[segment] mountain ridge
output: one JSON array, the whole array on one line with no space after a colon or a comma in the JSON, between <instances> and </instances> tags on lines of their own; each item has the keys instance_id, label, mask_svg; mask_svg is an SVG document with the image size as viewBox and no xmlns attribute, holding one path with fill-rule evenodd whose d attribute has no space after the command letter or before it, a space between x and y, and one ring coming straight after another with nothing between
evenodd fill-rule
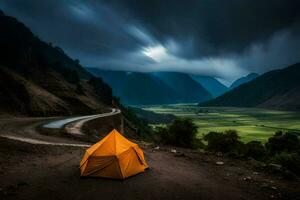
<instances>
[{"instance_id":1,"label":"mountain ridge","mask_svg":"<svg viewBox=\"0 0 300 200\"><path fill-rule=\"evenodd\" d=\"M215 78L207 76L199 75L190 75L191 78L201 84L205 89L211 93L214 98L223 94L227 91L228 91L228 88L220 82Z\"/></svg>"},{"instance_id":2,"label":"mountain ridge","mask_svg":"<svg viewBox=\"0 0 300 200\"><path fill-rule=\"evenodd\" d=\"M240 85L241 85L250 81L251 81L259 76L259 74L255 73L249 73L249 74L240 78L239 78L232 83L229 88L232 89L233 89L239 86Z\"/></svg>"},{"instance_id":3,"label":"mountain ridge","mask_svg":"<svg viewBox=\"0 0 300 200\"><path fill-rule=\"evenodd\" d=\"M1 48L0 57L1 84L0 88L1 106L1 113L7 113L39 116L62 115L83 114L106 110L107 105L111 105L112 97L111 88L99 78L95 77L88 72L80 65L78 60L74 60L67 56L61 48L53 46L42 41L36 36L23 24L14 18L6 15L0 12L0 25L1 29L0 36L0 44Z\"/></svg>"},{"instance_id":4,"label":"mountain ridge","mask_svg":"<svg viewBox=\"0 0 300 200\"><path fill-rule=\"evenodd\" d=\"M148 73L134 72L119 71L103 70L95 68L86 68L89 72L95 75L101 77L105 81L111 85L113 90L116 95L120 97L122 102L126 104L136 105L149 104L161 104L180 103L189 101L196 102L200 100L204 100L201 95L201 91L202 91L209 96L205 99L211 98L210 94L201 86L190 78L188 75L179 75L185 77L194 84L194 89L193 93L200 93L193 96L191 95L183 94L183 89L185 93L189 88L185 85L179 87L182 87L179 92L178 87L173 87L171 82L175 80L169 80L169 82L158 76L159 73L161 75L166 72ZM167 72L169 74L173 74L173 72ZM191 98L186 98L187 95Z\"/></svg>"},{"instance_id":5,"label":"mountain ridge","mask_svg":"<svg viewBox=\"0 0 300 200\"><path fill-rule=\"evenodd\" d=\"M198 104L201 106L223 106L246 107L258 107L278 109L291 110L300 110L300 63L297 63L282 69L274 70L267 72L256 78L251 81L241 85L229 91L221 96L209 101Z\"/></svg>"}]
</instances>

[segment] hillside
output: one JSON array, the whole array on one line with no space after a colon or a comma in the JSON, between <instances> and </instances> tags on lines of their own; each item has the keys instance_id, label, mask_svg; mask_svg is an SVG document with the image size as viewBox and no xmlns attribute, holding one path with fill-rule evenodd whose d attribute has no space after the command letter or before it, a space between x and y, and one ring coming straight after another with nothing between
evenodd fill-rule
<instances>
[{"instance_id":1,"label":"hillside","mask_svg":"<svg viewBox=\"0 0 300 200\"><path fill-rule=\"evenodd\" d=\"M185 74L167 72L151 73L128 72L118 71L112 71L102 70L95 68L87 68L88 71L94 75L100 77L111 86L115 95L121 98L122 103L131 105L154 104L186 103L187 102L197 102L205 100L211 98L211 96L202 86Z\"/></svg>"},{"instance_id":2,"label":"hillside","mask_svg":"<svg viewBox=\"0 0 300 200\"><path fill-rule=\"evenodd\" d=\"M175 90L178 96L178 99L180 103L189 103L202 102L208 100L212 98L212 96L202 85L195 81L187 74L176 72L157 72L155 73L150 73L154 76L157 77L166 84L174 90Z\"/></svg>"},{"instance_id":3,"label":"hillside","mask_svg":"<svg viewBox=\"0 0 300 200\"><path fill-rule=\"evenodd\" d=\"M248 82L251 81L259 76L259 74L255 73L251 73L246 76L240 78L235 81L231 84L230 89L232 89L238 87L240 85Z\"/></svg>"},{"instance_id":4,"label":"hillside","mask_svg":"<svg viewBox=\"0 0 300 200\"><path fill-rule=\"evenodd\" d=\"M228 91L228 88L224 85L221 83L216 79L212 77L199 75L190 75L191 78L199 83L214 97L220 96L221 95Z\"/></svg>"},{"instance_id":5,"label":"hillside","mask_svg":"<svg viewBox=\"0 0 300 200\"><path fill-rule=\"evenodd\" d=\"M133 105L148 104L165 104L174 102L175 94L174 96L175 91L174 91L169 87L158 79L149 75L150 74L134 72L110 71L101 70L94 68L87 68L87 70L96 76L100 77L112 87L114 95L120 97L122 103L127 104Z\"/></svg>"},{"instance_id":6,"label":"hillside","mask_svg":"<svg viewBox=\"0 0 300 200\"><path fill-rule=\"evenodd\" d=\"M278 70L274 70L266 73L247 83L243 84L219 97L210 101L200 104L202 106L224 106L247 107L260 107L280 109L295 110L300 110L300 63L297 63L286 68Z\"/></svg>"},{"instance_id":7,"label":"hillside","mask_svg":"<svg viewBox=\"0 0 300 200\"><path fill-rule=\"evenodd\" d=\"M111 88L100 79L93 76L89 73L80 65L78 60L74 60L67 56L61 48L53 46L42 41L37 37L23 24L19 22L14 18L0 13L0 26L1 30L0 35L0 98L0 113L31 115L38 116L61 115L90 113L105 109L107 104L111 104L112 94Z\"/></svg>"}]
</instances>

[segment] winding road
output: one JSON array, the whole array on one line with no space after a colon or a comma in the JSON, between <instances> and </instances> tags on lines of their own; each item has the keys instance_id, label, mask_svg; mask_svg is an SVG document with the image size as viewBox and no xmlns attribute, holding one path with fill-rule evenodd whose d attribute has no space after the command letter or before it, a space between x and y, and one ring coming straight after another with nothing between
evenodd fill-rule
<instances>
[{"instance_id":1,"label":"winding road","mask_svg":"<svg viewBox=\"0 0 300 200\"><path fill-rule=\"evenodd\" d=\"M79 125L83 125L86 122L93 119L105 117L115 115L120 113L122 112L118 109L112 108L112 111L108 113L103 113L94 115L90 115L74 117L70 117L65 119L57 120L51 122L44 125L42 126L45 128L53 128L57 129L62 128L67 124L77 121Z\"/></svg>"},{"instance_id":2,"label":"winding road","mask_svg":"<svg viewBox=\"0 0 300 200\"><path fill-rule=\"evenodd\" d=\"M18 118L7 120L0 121L0 128L5 129L5 132L0 133L0 137L32 144L36 144L58 146L69 146L84 147L88 147L92 144L80 143L74 143L74 141L70 141L66 139L48 136L41 136L41 134L36 131L36 127L43 123L42 128L47 129L64 129L68 134L79 135L83 135L81 128L83 124L91 120L99 118L107 117L119 114L122 112L118 109L112 107L111 112L98 114L94 115L90 115L74 117L70 117L53 121L54 118L38 118L28 119L28 123L26 119L22 120L23 119ZM23 130L18 132L18 129ZM48 122L51 119L52 121Z\"/></svg>"}]
</instances>

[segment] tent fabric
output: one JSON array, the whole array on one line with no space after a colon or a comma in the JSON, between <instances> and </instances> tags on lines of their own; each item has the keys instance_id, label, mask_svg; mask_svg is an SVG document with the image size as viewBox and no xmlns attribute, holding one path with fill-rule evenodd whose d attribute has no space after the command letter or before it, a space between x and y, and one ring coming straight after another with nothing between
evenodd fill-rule
<instances>
[{"instance_id":1,"label":"tent fabric","mask_svg":"<svg viewBox=\"0 0 300 200\"><path fill-rule=\"evenodd\" d=\"M148 166L145 160L143 151L139 147L136 143L129 141L116 130L115 129L108 134L108 135L98 142L87 149L80 163L81 176L86 176L101 177L119 179L124 179L133 175L143 172Z\"/></svg>"}]
</instances>

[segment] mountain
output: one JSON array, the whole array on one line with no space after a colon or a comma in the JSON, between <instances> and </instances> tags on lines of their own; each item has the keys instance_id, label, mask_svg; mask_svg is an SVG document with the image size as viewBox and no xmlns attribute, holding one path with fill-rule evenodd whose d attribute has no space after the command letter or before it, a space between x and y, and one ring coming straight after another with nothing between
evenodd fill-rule
<instances>
[{"instance_id":1,"label":"mountain","mask_svg":"<svg viewBox=\"0 0 300 200\"><path fill-rule=\"evenodd\" d=\"M102 70L95 68L87 68L87 70L96 76L100 77L112 87L114 95L115 95L121 98L122 103L131 105L154 104L163 104L174 103L176 98L175 94L176 92L157 78L150 75L146 73L133 72L115 71L110 71Z\"/></svg>"},{"instance_id":2,"label":"mountain","mask_svg":"<svg viewBox=\"0 0 300 200\"><path fill-rule=\"evenodd\" d=\"M0 87L0 113L16 114L40 116L77 114L91 113L106 109L107 105L110 105L112 100L112 92L110 87L99 78L95 77L88 72L80 65L78 60L74 60L67 56L60 47L52 47L52 44L43 42L36 36L23 24L17 21L15 18L7 16L0 12Z\"/></svg>"},{"instance_id":3,"label":"mountain","mask_svg":"<svg viewBox=\"0 0 300 200\"><path fill-rule=\"evenodd\" d=\"M300 110L300 63L297 63L286 68L278 70L274 70L266 73L247 83L241 85L228 92L221 96L207 102L200 104L202 106L225 106L248 107L261 107L278 109L295 110Z\"/></svg>"},{"instance_id":4,"label":"mountain","mask_svg":"<svg viewBox=\"0 0 300 200\"><path fill-rule=\"evenodd\" d=\"M228 91L228 88L224 85L221 83L216 79L212 77L199 75L190 75L191 78L201 84L214 98L223 94Z\"/></svg>"},{"instance_id":5,"label":"mountain","mask_svg":"<svg viewBox=\"0 0 300 200\"><path fill-rule=\"evenodd\" d=\"M230 89L232 89L238 87L240 85L248 82L251 81L259 76L259 74L255 73L251 73L246 76L240 78L235 81L231 84Z\"/></svg>"},{"instance_id":6,"label":"mountain","mask_svg":"<svg viewBox=\"0 0 300 200\"><path fill-rule=\"evenodd\" d=\"M182 103L189 103L202 102L208 100L212 98L212 96L202 85L191 78L188 74L176 72L156 72L150 74L158 78L165 83L174 90L175 90L178 96L178 100Z\"/></svg>"},{"instance_id":7,"label":"mountain","mask_svg":"<svg viewBox=\"0 0 300 200\"><path fill-rule=\"evenodd\" d=\"M169 77L169 75L173 75L174 73L167 72L151 73L128 72L120 71L114 71L102 70L95 68L87 68L88 71L94 75L100 77L111 86L115 95L121 98L122 103L131 105L154 104L163 104L178 103L193 102L202 101L211 98L210 94L200 85L191 79L188 75L182 74L177 77Z\"/></svg>"}]
</instances>

